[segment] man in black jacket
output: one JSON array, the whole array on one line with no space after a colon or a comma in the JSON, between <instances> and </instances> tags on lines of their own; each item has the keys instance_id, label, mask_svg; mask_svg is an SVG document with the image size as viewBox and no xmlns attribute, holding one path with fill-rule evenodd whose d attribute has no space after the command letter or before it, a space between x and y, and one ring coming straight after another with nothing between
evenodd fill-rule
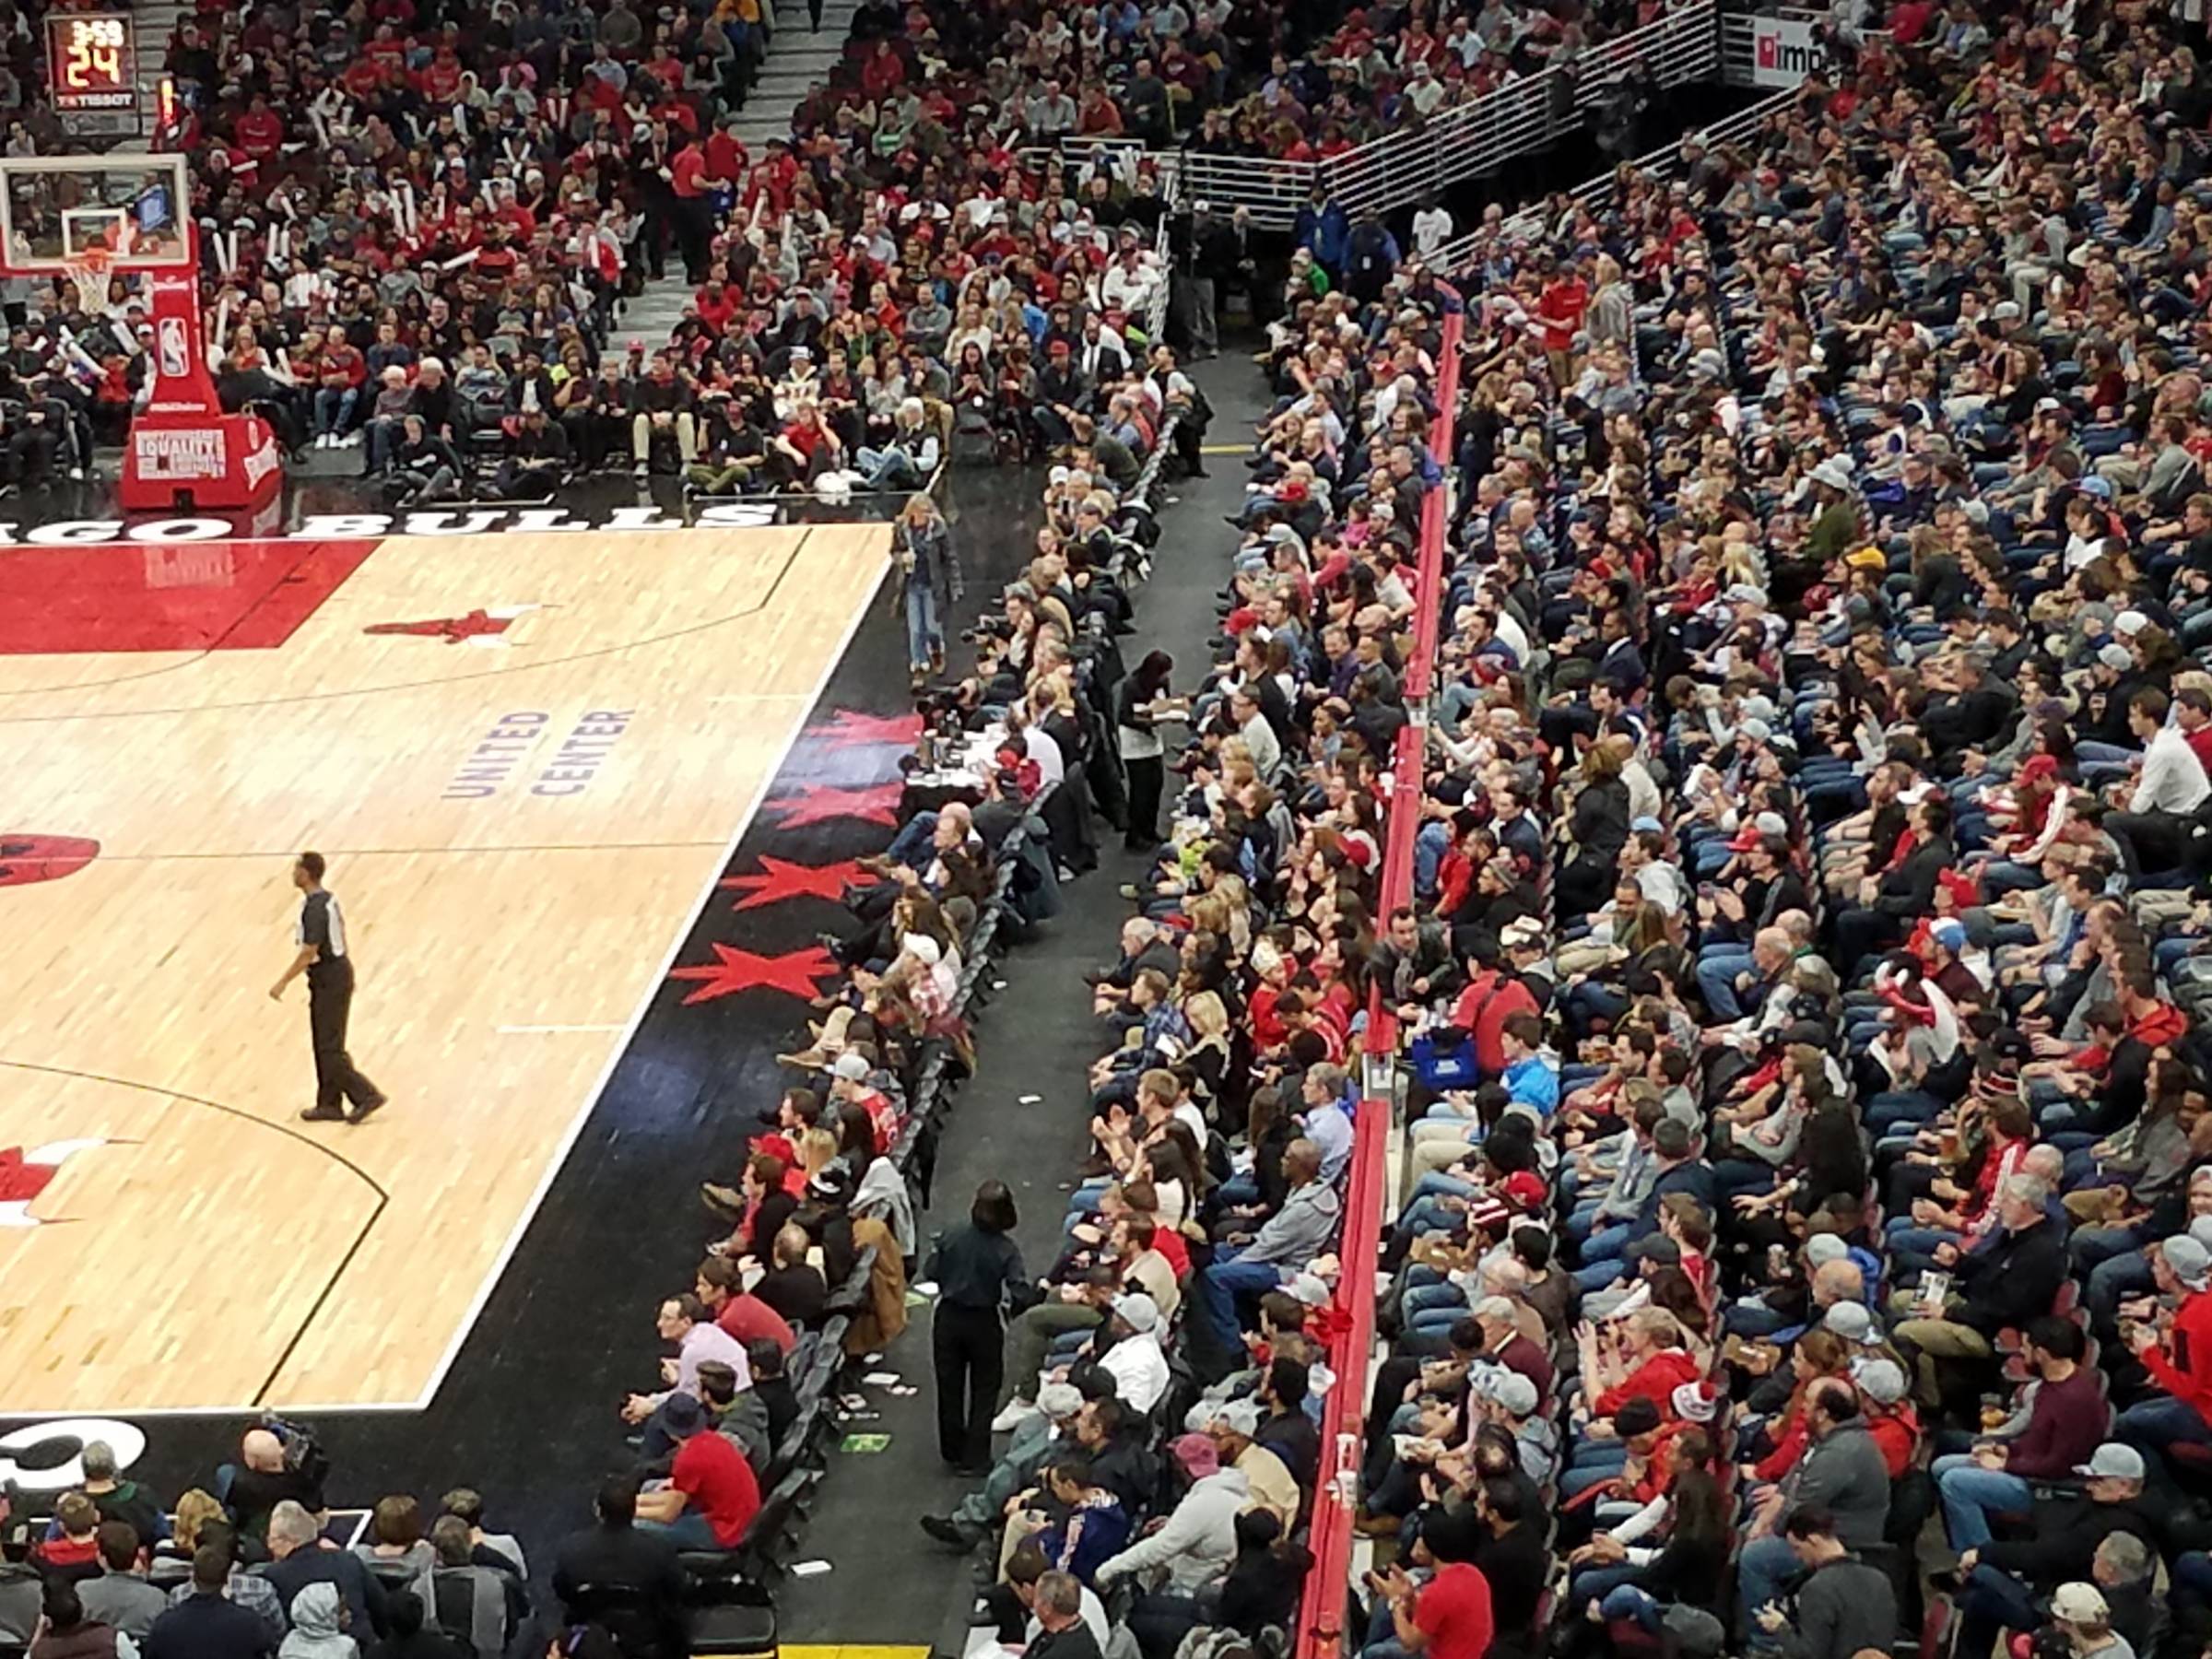
<instances>
[{"instance_id":1,"label":"man in black jacket","mask_svg":"<svg viewBox=\"0 0 2212 1659\"><path fill-rule=\"evenodd\" d=\"M2041 1178L2017 1173L2005 1181L1995 1195L2000 1230L1959 1258L1953 1291L1941 1310L1922 1312L1918 1303L1892 1333L1901 1347L1919 1354L1919 1398L1932 1408L1942 1404L1944 1361L1981 1364L1993 1358L1996 1335L2006 1327L2021 1327L2048 1312L2066 1272L2066 1241L2048 1215L2049 1188Z\"/></svg>"},{"instance_id":2,"label":"man in black jacket","mask_svg":"<svg viewBox=\"0 0 2212 1659\"><path fill-rule=\"evenodd\" d=\"M266 1541L273 1559L252 1570L273 1584L288 1616L294 1598L310 1583L330 1583L337 1591L356 1632L385 1634L384 1594L381 1583L368 1572L361 1559L348 1551L324 1547L319 1522L302 1505L288 1500L277 1504L270 1518Z\"/></svg>"},{"instance_id":3,"label":"man in black jacket","mask_svg":"<svg viewBox=\"0 0 2212 1659\"><path fill-rule=\"evenodd\" d=\"M277 1644L268 1627L252 1609L229 1599L225 1593L231 1564L228 1547L202 1544L193 1558L192 1593L158 1617L139 1650L146 1659L266 1659Z\"/></svg>"},{"instance_id":4,"label":"man in black jacket","mask_svg":"<svg viewBox=\"0 0 2212 1659\"><path fill-rule=\"evenodd\" d=\"M2161 1530L2144 1496L2146 1466L2139 1452L2113 1441L2101 1445L2078 1473L2088 1477L2083 1494L2041 1500L2032 1510L2033 1535L2026 1539L1995 1541L1961 1555L1958 1570L1964 1585L1959 1604L1960 1624L1953 1659L1987 1659L1999 1629L2033 1630L2041 1623L2034 1599L2065 1581L2090 1579L2097 1553L2107 1538L2118 1534L2130 1534L2156 1552Z\"/></svg>"},{"instance_id":5,"label":"man in black jacket","mask_svg":"<svg viewBox=\"0 0 2212 1659\"><path fill-rule=\"evenodd\" d=\"M1027 1649L1028 1659L1102 1659L1097 1641L1082 1617L1082 1583L1071 1574L1052 1571L1038 1580L1032 1610L1042 1633Z\"/></svg>"},{"instance_id":6,"label":"man in black jacket","mask_svg":"<svg viewBox=\"0 0 2212 1659\"><path fill-rule=\"evenodd\" d=\"M1865 956L1899 943L1912 920L1932 912L1938 872L1958 863L1951 837L1952 812L1947 795L1933 790L1914 807L1911 821L1916 842L1905 856L1886 872L1867 877L1861 886L1854 907L1842 911L1836 918L1833 962L1840 975L1852 979Z\"/></svg>"},{"instance_id":7,"label":"man in black jacket","mask_svg":"<svg viewBox=\"0 0 2212 1659\"><path fill-rule=\"evenodd\" d=\"M552 1585L570 1624L595 1623L606 1630L626 1659L680 1659L689 1651L684 1574L675 1547L665 1537L640 1532L633 1526L639 1484L628 1474L609 1477L595 1499L596 1525L567 1537L558 1550Z\"/></svg>"}]
</instances>

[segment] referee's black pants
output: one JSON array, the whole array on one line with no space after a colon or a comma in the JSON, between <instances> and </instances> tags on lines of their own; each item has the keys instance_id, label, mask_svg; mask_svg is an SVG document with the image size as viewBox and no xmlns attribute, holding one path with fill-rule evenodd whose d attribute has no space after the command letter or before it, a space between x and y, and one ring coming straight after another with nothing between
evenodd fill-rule
<instances>
[{"instance_id":1,"label":"referee's black pants","mask_svg":"<svg viewBox=\"0 0 2212 1659\"><path fill-rule=\"evenodd\" d=\"M338 1108L341 1099L356 1106L382 1099L380 1090L353 1065L346 1043L354 978L350 961L343 958L314 965L308 971L310 1026L317 1081L316 1106L323 1109Z\"/></svg>"},{"instance_id":2,"label":"referee's black pants","mask_svg":"<svg viewBox=\"0 0 2212 1659\"><path fill-rule=\"evenodd\" d=\"M940 1302L933 1315L933 1351L941 1457L948 1464L971 1469L990 1465L991 1425L1004 1375L1004 1334L998 1310L958 1307Z\"/></svg>"}]
</instances>

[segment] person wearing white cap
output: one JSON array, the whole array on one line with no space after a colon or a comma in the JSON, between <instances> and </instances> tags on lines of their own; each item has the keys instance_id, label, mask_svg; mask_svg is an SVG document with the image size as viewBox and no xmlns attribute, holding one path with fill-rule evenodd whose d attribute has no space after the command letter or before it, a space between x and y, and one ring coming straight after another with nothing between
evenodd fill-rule
<instances>
[{"instance_id":1,"label":"person wearing white cap","mask_svg":"<svg viewBox=\"0 0 2212 1659\"><path fill-rule=\"evenodd\" d=\"M2000 1539L1961 1553L1958 1570L1965 1587L1959 1602L1959 1624L1955 1653L1987 1654L2001 1630L2033 1630L2041 1624L2034 1591L2091 1573L2098 1549L2114 1534L2130 1534L2149 1543L2159 1539L2163 1530L2154 1511L2144 1500L2146 1463L2135 1447L2108 1441L2074 1472L2087 1482L2083 1497L2056 1497L2036 1504L2034 1536L2019 1539Z\"/></svg>"},{"instance_id":2,"label":"person wearing white cap","mask_svg":"<svg viewBox=\"0 0 2212 1659\"><path fill-rule=\"evenodd\" d=\"M2162 1455L2171 1444L2212 1444L2212 1252L2186 1231L2161 1241L2152 1259L2155 1285L2163 1297L2178 1298L2178 1305L2154 1322L2123 1321L2122 1337L2164 1395L2142 1401L2120 1414L2114 1436L2145 1453Z\"/></svg>"},{"instance_id":3,"label":"person wearing white cap","mask_svg":"<svg viewBox=\"0 0 2212 1659\"><path fill-rule=\"evenodd\" d=\"M1114 1339L1096 1361L1115 1382L1117 1393L1124 1404L1139 1415L1149 1413L1169 1386L1169 1371L1160 1344L1161 1319L1156 1302L1142 1293L1128 1293L1114 1299L1106 1331Z\"/></svg>"},{"instance_id":4,"label":"person wearing white cap","mask_svg":"<svg viewBox=\"0 0 2212 1659\"><path fill-rule=\"evenodd\" d=\"M2092 1583L2077 1582L2061 1584L2052 1596L2051 1611L2053 1621L2063 1632L2075 1659L2136 1659L2134 1647L2113 1630L2112 1610L2103 1594Z\"/></svg>"},{"instance_id":5,"label":"person wearing white cap","mask_svg":"<svg viewBox=\"0 0 2212 1659\"><path fill-rule=\"evenodd\" d=\"M1205 1430L1217 1442L1223 1466L1234 1466L1246 1477L1253 1504L1275 1514L1287 1532L1294 1525L1303 1501L1300 1487L1278 1454L1256 1440L1265 1414L1257 1400L1247 1397L1229 1401L1212 1408Z\"/></svg>"},{"instance_id":6,"label":"person wearing white cap","mask_svg":"<svg viewBox=\"0 0 2212 1659\"><path fill-rule=\"evenodd\" d=\"M1086 1403L1083 1394L1070 1382L1054 1382L1038 1388L1035 1412L1016 1428L1006 1447L981 1486L967 1494L948 1515L924 1514L918 1524L930 1536L965 1550L995 1535L1008 1500L1018 1492L1033 1484L1056 1449L1073 1436L1075 1420Z\"/></svg>"}]
</instances>

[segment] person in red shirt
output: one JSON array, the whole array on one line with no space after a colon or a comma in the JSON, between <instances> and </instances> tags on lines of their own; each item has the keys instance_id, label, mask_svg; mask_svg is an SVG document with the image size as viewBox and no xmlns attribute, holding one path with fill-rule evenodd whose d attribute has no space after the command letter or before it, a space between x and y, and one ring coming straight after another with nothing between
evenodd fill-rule
<instances>
[{"instance_id":1,"label":"person in red shirt","mask_svg":"<svg viewBox=\"0 0 2212 1659\"><path fill-rule=\"evenodd\" d=\"M368 378L365 356L349 343L342 327L329 327L317 367L317 389L313 402L313 426L316 448L333 448L347 441L361 390Z\"/></svg>"},{"instance_id":2,"label":"person in red shirt","mask_svg":"<svg viewBox=\"0 0 2212 1659\"><path fill-rule=\"evenodd\" d=\"M96 1536L101 1515L91 1499L82 1492L65 1493L56 1503L55 1519L60 1530L57 1535L40 1541L33 1553L33 1562L54 1580L68 1581L98 1575L100 1566Z\"/></svg>"},{"instance_id":3,"label":"person in red shirt","mask_svg":"<svg viewBox=\"0 0 2212 1659\"><path fill-rule=\"evenodd\" d=\"M237 146L256 161L265 161L276 156L282 145L285 130L282 117L269 108L266 98L257 94L253 99L247 111L236 118L233 130Z\"/></svg>"},{"instance_id":4,"label":"person in red shirt","mask_svg":"<svg viewBox=\"0 0 2212 1659\"><path fill-rule=\"evenodd\" d=\"M672 229L687 271L687 281L695 287L704 282L710 264L710 248L713 231L712 199L714 193L727 187L728 181L712 175L704 148L694 136L673 158L668 171L675 219Z\"/></svg>"},{"instance_id":5,"label":"person in red shirt","mask_svg":"<svg viewBox=\"0 0 2212 1659\"><path fill-rule=\"evenodd\" d=\"M744 1288L741 1272L734 1262L711 1254L695 1270L694 1294L714 1316L717 1326L742 1343L760 1339L772 1340L786 1356L795 1351L798 1337L780 1313Z\"/></svg>"},{"instance_id":6,"label":"person in red shirt","mask_svg":"<svg viewBox=\"0 0 2212 1659\"><path fill-rule=\"evenodd\" d=\"M1410 1653L1432 1659L1486 1659L1495 1630L1489 1584L1474 1562L1483 1525L1472 1507L1456 1512L1432 1512L1410 1554L1417 1566L1435 1566L1434 1577L1417 1590L1403 1566L1395 1563L1370 1580L1387 1604L1398 1643Z\"/></svg>"},{"instance_id":7,"label":"person in red shirt","mask_svg":"<svg viewBox=\"0 0 2212 1659\"><path fill-rule=\"evenodd\" d=\"M2173 1443L2212 1443L2212 1252L2185 1231L2164 1241L2152 1256L2153 1280L2161 1297L2180 1297L2178 1307L2155 1322L2126 1321L2122 1327L2124 1340L2163 1394L2129 1406L2116 1420L2112 1437L2142 1451L2161 1453Z\"/></svg>"},{"instance_id":8,"label":"person in red shirt","mask_svg":"<svg viewBox=\"0 0 2212 1659\"><path fill-rule=\"evenodd\" d=\"M658 1420L678 1445L667 1488L639 1494L636 1524L640 1530L662 1534L680 1548L699 1550L732 1549L741 1542L761 1503L758 1482L743 1453L732 1440L708 1428L704 1408L690 1394L672 1394L658 1410Z\"/></svg>"},{"instance_id":9,"label":"person in red shirt","mask_svg":"<svg viewBox=\"0 0 2212 1659\"><path fill-rule=\"evenodd\" d=\"M1555 382L1561 385L1569 384L1568 356L1590 303L1590 291L1574 260L1562 261L1557 270L1547 277L1536 304L1545 349L1552 360Z\"/></svg>"}]
</instances>

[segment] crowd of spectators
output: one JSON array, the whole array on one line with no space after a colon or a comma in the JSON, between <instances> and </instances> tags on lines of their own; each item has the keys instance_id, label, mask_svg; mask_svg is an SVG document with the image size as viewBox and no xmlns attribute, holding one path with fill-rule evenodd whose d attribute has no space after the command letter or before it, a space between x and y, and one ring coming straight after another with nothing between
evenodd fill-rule
<instances>
[{"instance_id":1,"label":"crowd of spectators","mask_svg":"<svg viewBox=\"0 0 2212 1659\"><path fill-rule=\"evenodd\" d=\"M1930 1633L1955 1655L2195 1653L2212 1632L2212 1164L2204 961L2212 943L2212 641L2205 166L2195 24L2126 2L1992 18L1901 5L1741 144L1688 144L1669 173L1485 226L1455 294L1416 261L1359 295L1318 223L1305 229L1265 359L1276 399L1255 445L1218 661L1202 678L1147 662L1117 719L1127 804L1173 782L1168 821L1125 820L1157 853L1095 1006L1113 1042L1092 1074L1094 1152L1051 1271L1021 1285L996 1425L1014 1435L980 1490L925 1529L982 1556L1004 1622L1162 1656L1252 1638L1252 1586L1295 1576L1244 1442L1269 1430L1295 1449L1332 1380L1318 1346L1369 1285L1337 1282L1339 1187L1369 1115L1341 1067L1370 1006L1408 1032L1406 1183L1382 1251L1384 1356L1365 1402L1359 1529L1381 1547L1358 1641L1379 1658L1610 1649L1845 1659ZM1423 618L1441 623L1408 903L1382 908L1383 770L1406 718L1402 676ZM1441 475L1427 441L1441 421L1461 481L1435 587L1419 580L1418 528ZM1147 1477L1095 1418L1148 1403ZM1465 335L1458 407L1438 407L1439 357L1455 312ZM947 1456L974 1459L982 1425L966 1417Z\"/></svg>"},{"instance_id":2,"label":"crowd of spectators","mask_svg":"<svg viewBox=\"0 0 2212 1659\"><path fill-rule=\"evenodd\" d=\"M1091 179L1017 160L991 123L982 59L947 63L929 34L883 38L868 10L834 76L794 112L791 134L749 150L734 131L768 38L756 0L650 17L613 1L569 7L396 6L360 15L201 7L181 23L167 53L184 112L162 142L191 156L218 386L225 404L266 413L288 449L359 448L365 470L418 500L464 493L534 499L603 465L677 476L697 493L913 488L941 465L1135 446L1135 381L1145 372L1167 280L1159 231L1169 207L1151 171ZM679 275L693 295L668 340L626 335L625 306L663 275ZM126 342L139 322L121 288L105 299L62 293L54 302L74 324L112 317ZM115 368L126 386L140 377L127 349Z\"/></svg>"},{"instance_id":3,"label":"crowd of spectators","mask_svg":"<svg viewBox=\"0 0 2212 1659\"><path fill-rule=\"evenodd\" d=\"M2158 9L2122 3L1989 18L1902 5L1740 146L1686 143L1674 171L1483 229L1470 270L1454 454L1464 483L1431 607L1443 624L1410 906L1368 923L1367 989L1413 1030L1406 1188L1384 1250L1386 1356L1367 1405L1360 1528L1396 1555L1371 1582L1370 1650L1750 1652L1837 1659L1928 1635L1961 1659L1983 1659L2006 1633L2046 1653L2195 1653L2205 1642L2212 1235L2203 1005L2212 677L2191 653L2212 522L2205 483L2202 36Z\"/></svg>"},{"instance_id":4,"label":"crowd of spectators","mask_svg":"<svg viewBox=\"0 0 2212 1659\"><path fill-rule=\"evenodd\" d=\"M190 157L213 363L224 404L265 414L288 453L358 448L363 470L411 502L462 496L532 500L604 466L676 476L696 493L908 488L944 461L1032 457L1083 441L1082 426L1127 440L1124 395L1157 332L1169 268L1275 294L1246 222L1171 203L1150 164L1072 172L1049 157L1061 136L1123 136L1204 154L1321 159L1546 65L1571 66L1591 38L1656 16L1655 0L1557 10L1498 0L1451 7L1356 10L1327 23L1265 4L1080 7L863 6L837 70L794 112L790 135L750 148L735 135L773 24L754 0L649 13L628 0L481 7L408 0L355 14L274 6L192 7L159 53L180 95L158 145ZM52 319L38 343L66 398L123 420L146 394L147 315L121 280L100 295L39 284L17 304ZM644 339L625 328L623 311L648 283L679 271L693 298L670 339ZM32 484L79 465L76 424L57 462L45 430L14 469ZM1202 356L1218 347L1211 309L1180 319L1179 344ZM1323 192L1311 208L1331 252L1358 230ZM1449 234L1449 215L1430 205L1422 246Z\"/></svg>"}]
</instances>

